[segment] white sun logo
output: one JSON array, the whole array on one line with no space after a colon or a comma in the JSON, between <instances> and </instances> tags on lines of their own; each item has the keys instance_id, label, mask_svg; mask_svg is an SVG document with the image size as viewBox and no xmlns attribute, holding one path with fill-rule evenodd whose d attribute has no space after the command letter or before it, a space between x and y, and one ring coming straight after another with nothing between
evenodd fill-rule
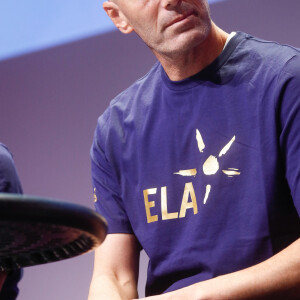
<instances>
[{"instance_id":1,"label":"white sun logo","mask_svg":"<svg viewBox=\"0 0 300 300\"><path fill-rule=\"evenodd\" d=\"M211 155L207 158L202 167L202 170L205 176L211 176L217 174L220 168L218 158L220 158L227 153L230 149L235 140L236 136L233 136L231 140L224 146L220 152L219 151L218 157ZM196 139L198 144L198 148L201 154L202 153L203 153L205 148L205 144L201 135L198 129L196 129ZM197 169L189 169L185 170L181 170L173 174L184 176L196 176L197 174ZM234 168L229 168L226 170L222 170L223 173L229 177L237 176L241 174L238 169ZM203 203L206 204L208 198L211 190L211 185L207 184L209 185L206 185L206 191Z\"/></svg>"}]
</instances>

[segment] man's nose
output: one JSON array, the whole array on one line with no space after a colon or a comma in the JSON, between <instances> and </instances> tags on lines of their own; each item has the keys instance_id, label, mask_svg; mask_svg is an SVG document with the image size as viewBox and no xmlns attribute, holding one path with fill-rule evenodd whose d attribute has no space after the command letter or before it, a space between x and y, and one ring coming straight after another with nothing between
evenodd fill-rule
<instances>
[{"instance_id":1,"label":"man's nose","mask_svg":"<svg viewBox=\"0 0 300 300\"><path fill-rule=\"evenodd\" d=\"M175 7L180 5L182 1L183 0L161 0L162 4L163 7L167 9L171 9Z\"/></svg>"}]
</instances>

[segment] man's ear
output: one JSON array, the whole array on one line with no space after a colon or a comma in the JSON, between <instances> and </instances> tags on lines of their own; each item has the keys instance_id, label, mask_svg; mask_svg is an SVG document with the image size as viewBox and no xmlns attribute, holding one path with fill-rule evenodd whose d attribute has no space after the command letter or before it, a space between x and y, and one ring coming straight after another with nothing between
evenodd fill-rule
<instances>
[{"instance_id":1,"label":"man's ear","mask_svg":"<svg viewBox=\"0 0 300 300\"><path fill-rule=\"evenodd\" d=\"M103 7L105 11L110 18L118 29L123 33L126 34L130 33L133 31L133 27L132 27L127 19L121 11L116 3L109 1L107 1L103 3Z\"/></svg>"}]
</instances>

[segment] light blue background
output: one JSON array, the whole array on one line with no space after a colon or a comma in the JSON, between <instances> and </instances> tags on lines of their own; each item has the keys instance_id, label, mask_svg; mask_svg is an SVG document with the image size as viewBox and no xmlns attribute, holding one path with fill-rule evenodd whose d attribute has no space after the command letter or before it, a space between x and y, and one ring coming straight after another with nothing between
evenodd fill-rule
<instances>
[{"instance_id":1,"label":"light blue background","mask_svg":"<svg viewBox=\"0 0 300 300\"><path fill-rule=\"evenodd\" d=\"M23 54L70 42L87 37L103 33L113 29L112 23L103 10L101 0L0 0L0 60L6 59ZM209 0L210 3L223 0Z\"/></svg>"}]
</instances>

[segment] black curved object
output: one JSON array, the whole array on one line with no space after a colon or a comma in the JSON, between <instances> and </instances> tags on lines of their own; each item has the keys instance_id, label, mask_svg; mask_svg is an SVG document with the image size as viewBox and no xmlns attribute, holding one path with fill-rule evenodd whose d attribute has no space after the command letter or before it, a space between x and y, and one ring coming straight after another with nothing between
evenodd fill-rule
<instances>
[{"instance_id":1,"label":"black curved object","mask_svg":"<svg viewBox=\"0 0 300 300\"><path fill-rule=\"evenodd\" d=\"M105 238L107 231L107 224L105 219L91 209L75 204L33 196L25 195L0 193L0 271L9 270L57 261L73 257L90 251L101 244Z\"/></svg>"}]
</instances>

